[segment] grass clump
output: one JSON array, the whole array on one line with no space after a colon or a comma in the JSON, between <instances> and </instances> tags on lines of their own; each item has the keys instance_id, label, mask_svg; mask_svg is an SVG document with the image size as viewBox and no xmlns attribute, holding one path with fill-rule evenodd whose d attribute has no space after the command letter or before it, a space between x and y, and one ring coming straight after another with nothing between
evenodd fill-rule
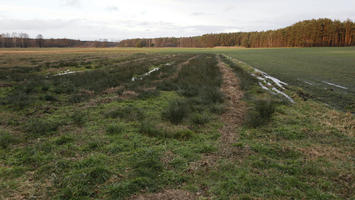
<instances>
[{"instance_id":1,"label":"grass clump","mask_svg":"<svg viewBox=\"0 0 355 200\"><path fill-rule=\"evenodd\" d=\"M74 141L73 137L68 135L65 135L61 136L55 140L55 144L59 145L63 145L71 142Z\"/></svg>"},{"instance_id":2,"label":"grass clump","mask_svg":"<svg viewBox=\"0 0 355 200\"><path fill-rule=\"evenodd\" d=\"M140 132L151 137L164 138L172 138L180 140L186 140L192 138L195 134L195 133L188 129L171 129L160 127L156 124L151 122L152 121L144 120L140 125Z\"/></svg>"},{"instance_id":3,"label":"grass clump","mask_svg":"<svg viewBox=\"0 0 355 200\"><path fill-rule=\"evenodd\" d=\"M225 105L221 104L215 104L213 105L209 108L210 112L217 114L219 114L219 115L224 113L226 110Z\"/></svg>"},{"instance_id":4,"label":"grass clump","mask_svg":"<svg viewBox=\"0 0 355 200\"><path fill-rule=\"evenodd\" d=\"M262 125L270 121L273 113L275 112L276 103L270 99L266 98L268 99L259 99L252 102L253 107L249 109L247 114L245 123L249 126L252 127L257 127Z\"/></svg>"},{"instance_id":5,"label":"grass clump","mask_svg":"<svg viewBox=\"0 0 355 200\"><path fill-rule=\"evenodd\" d=\"M163 118L167 119L168 120L172 123L174 124L178 124L182 122L185 117L187 117L187 116L189 112L189 107L186 101L184 100L177 99L170 102L168 107L166 111L162 113Z\"/></svg>"},{"instance_id":6,"label":"grass clump","mask_svg":"<svg viewBox=\"0 0 355 200\"><path fill-rule=\"evenodd\" d=\"M224 95L220 89L216 87L208 87L202 91L201 97L204 101L205 104L210 104L223 103L224 101Z\"/></svg>"},{"instance_id":7,"label":"grass clump","mask_svg":"<svg viewBox=\"0 0 355 200\"><path fill-rule=\"evenodd\" d=\"M4 131L0 131L0 147L4 149L5 149L9 146L13 144L15 144L19 143L19 139L13 135L9 133Z\"/></svg>"},{"instance_id":8,"label":"grass clump","mask_svg":"<svg viewBox=\"0 0 355 200\"><path fill-rule=\"evenodd\" d=\"M164 177L161 175L163 171L163 165L160 159L160 155L157 151L150 149L146 149L148 150L143 150L136 153L132 156L132 164L131 162L132 167L131 178L128 180L112 185L109 190L110 195L114 199L123 199L143 190L147 192L154 192L161 188Z\"/></svg>"},{"instance_id":9,"label":"grass clump","mask_svg":"<svg viewBox=\"0 0 355 200\"><path fill-rule=\"evenodd\" d=\"M197 125L203 125L209 122L210 121L210 117L205 113L195 113L191 118L192 122Z\"/></svg>"},{"instance_id":10,"label":"grass clump","mask_svg":"<svg viewBox=\"0 0 355 200\"><path fill-rule=\"evenodd\" d=\"M30 134L32 136L44 136L49 135L55 132L56 132L60 125L60 123L58 122L53 121L44 119L32 119L27 123L25 128L26 132Z\"/></svg>"},{"instance_id":11,"label":"grass clump","mask_svg":"<svg viewBox=\"0 0 355 200\"><path fill-rule=\"evenodd\" d=\"M113 109L105 113L105 116L108 118L118 118L129 121L136 121L143 120L144 118L144 114L142 110L138 108L131 105L127 105L129 106L120 107Z\"/></svg>"},{"instance_id":12,"label":"grass clump","mask_svg":"<svg viewBox=\"0 0 355 200\"><path fill-rule=\"evenodd\" d=\"M79 111L75 111L70 117L70 118L73 124L74 123L76 125L80 126L84 125L85 121L86 123L87 118L87 114L83 112Z\"/></svg>"},{"instance_id":13,"label":"grass clump","mask_svg":"<svg viewBox=\"0 0 355 200\"><path fill-rule=\"evenodd\" d=\"M106 133L110 135L120 134L124 132L125 130L125 126L121 124L113 124L109 125L106 129Z\"/></svg>"},{"instance_id":14,"label":"grass clump","mask_svg":"<svg viewBox=\"0 0 355 200\"><path fill-rule=\"evenodd\" d=\"M140 129L139 129L141 133L145 134L151 137L166 137L167 135L165 131L160 128L158 128L156 124L150 121L146 120L144 120L140 125Z\"/></svg>"},{"instance_id":15,"label":"grass clump","mask_svg":"<svg viewBox=\"0 0 355 200\"><path fill-rule=\"evenodd\" d=\"M112 176L112 172L106 168L102 166L96 166L91 168L86 168L78 170L74 170L69 174L63 178L58 186L61 190L61 192L58 196L59 199L82 199L86 197L97 197L97 191L95 191L95 187L100 184L104 183Z\"/></svg>"}]
</instances>

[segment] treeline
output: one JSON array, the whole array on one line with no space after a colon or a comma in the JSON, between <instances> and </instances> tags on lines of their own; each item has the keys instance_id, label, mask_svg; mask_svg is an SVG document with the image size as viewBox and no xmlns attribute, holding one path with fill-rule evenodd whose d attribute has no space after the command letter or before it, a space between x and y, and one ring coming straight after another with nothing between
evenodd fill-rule
<instances>
[{"instance_id":1,"label":"treeline","mask_svg":"<svg viewBox=\"0 0 355 200\"><path fill-rule=\"evenodd\" d=\"M257 32L244 32L232 33L210 34L194 37L170 38L138 39L134 39L124 40L120 42L119 46L124 47L205 47L228 46L237 46L250 48L273 47L328 47L351 46L355 46L355 23L350 20L345 21L333 20L325 18L323 19L311 20L307 20L300 22L288 27L276 30Z\"/></svg>"},{"instance_id":2,"label":"treeline","mask_svg":"<svg viewBox=\"0 0 355 200\"><path fill-rule=\"evenodd\" d=\"M6 33L4 34L0 34L0 48L26 48L35 47L39 48L58 47L113 47L118 46L118 43L114 42L109 42L105 40L97 41L86 41L67 39L44 39L42 35L37 35L37 37L35 38L30 38L28 34L24 33L16 33L8 34L10 33Z\"/></svg>"}]
</instances>

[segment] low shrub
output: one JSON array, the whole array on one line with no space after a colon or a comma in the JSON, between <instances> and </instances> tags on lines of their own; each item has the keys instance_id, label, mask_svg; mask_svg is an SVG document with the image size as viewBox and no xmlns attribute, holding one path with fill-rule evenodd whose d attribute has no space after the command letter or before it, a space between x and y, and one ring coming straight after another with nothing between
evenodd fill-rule
<instances>
[{"instance_id":1,"label":"low shrub","mask_svg":"<svg viewBox=\"0 0 355 200\"><path fill-rule=\"evenodd\" d=\"M186 140L192 138L195 134L195 133L188 129L182 129L184 130L179 130L174 133L173 136L176 139L182 140Z\"/></svg>"},{"instance_id":2,"label":"low shrub","mask_svg":"<svg viewBox=\"0 0 355 200\"><path fill-rule=\"evenodd\" d=\"M61 136L57 139L55 140L55 144L59 145L63 145L69 143L73 141L73 138L72 137L67 135L62 135L64 136Z\"/></svg>"},{"instance_id":3,"label":"low shrub","mask_svg":"<svg viewBox=\"0 0 355 200\"><path fill-rule=\"evenodd\" d=\"M140 124L140 129L139 129L141 133L145 134L152 137L165 137L166 135L162 130L157 128L155 124L154 125L151 121L145 120Z\"/></svg>"},{"instance_id":4,"label":"low shrub","mask_svg":"<svg viewBox=\"0 0 355 200\"><path fill-rule=\"evenodd\" d=\"M26 123L25 131L33 136L41 136L48 135L56 131L60 125L60 123L42 119L33 119Z\"/></svg>"},{"instance_id":5,"label":"low shrub","mask_svg":"<svg viewBox=\"0 0 355 200\"><path fill-rule=\"evenodd\" d=\"M203 101L204 99L205 104L218 103L223 103L224 101L224 95L220 90L219 88L215 87L207 87L202 90L202 96L201 94Z\"/></svg>"},{"instance_id":6,"label":"low shrub","mask_svg":"<svg viewBox=\"0 0 355 200\"><path fill-rule=\"evenodd\" d=\"M110 135L119 134L124 132L125 128L122 124L113 124L109 125L106 129L106 133Z\"/></svg>"},{"instance_id":7,"label":"low shrub","mask_svg":"<svg viewBox=\"0 0 355 200\"><path fill-rule=\"evenodd\" d=\"M260 99L253 101L253 108L249 109L248 112L246 119L246 124L252 127L257 127L262 125L270 121L273 113L275 112L276 103L274 102L270 99Z\"/></svg>"},{"instance_id":8,"label":"low shrub","mask_svg":"<svg viewBox=\"0 0 355 200\"><path fill-rule=\"evenodd\" d=\"M210 112L217 114L223 114L226 110L225 105L221 104L213 104L215 105L211 105L209 111L210 109Z\"/></svg>"},{"instance_id":9,"label":"low shrub","mask_svg":"<svg viewBox=\"0 0 355 200\"><path fill-rule=\"evenodd\" d=\"M183 85L183 87L178 90L178 93L186 97L193 97L198 95L199 93L200 88L196 87L198 86L190 85Z\"/></svg>"},{"instance_id":10,"label":"low shrub","mask_svg":"<svg viewBox=\"0 0 355 200\"><path fill-rule=\"evenodd\" d=\"M162 113L163 118L164 118L168 120L172 123L174 124L178 124L182 122L184 118L188 115L189 110L189 106L186 101L182 100L174 100L170 102L168 107L167 110Z\"/></svg>"},{"instance_id":11,"label":"low shrub","mask_svg":"<svg viewBox=\"0 0 355 200\"><path fill-rule=\"evenodd\" d=\"M199 113L195 113L191 118L192 122L197 125L203 125L209 122L210 121L210 117L206 114L205 113L201 114Z\"/></svg>"}]
</instances>

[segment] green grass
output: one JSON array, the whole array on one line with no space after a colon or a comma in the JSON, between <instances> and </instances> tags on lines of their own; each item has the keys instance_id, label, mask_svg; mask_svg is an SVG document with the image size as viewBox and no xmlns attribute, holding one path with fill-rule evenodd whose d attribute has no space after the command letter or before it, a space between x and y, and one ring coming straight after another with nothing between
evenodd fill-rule
<instances>
[{"instance_id":1,"label":"green grass","mask_svg":"<svg viewBox=\"0 0 355 200\"><path fill-rule=\"evenodd\" d=\"M355 111L355 85L354 81L355 71L355 47L327 47L325 48L264 48L256 49L234 48L190 48L150 49L145 51L172 53L210 53L223 54L237 59L243 61L252 66L268 73L293 86L301 88L307 97L324 102L338 109L354 113ZM328 82L348 88L349 89L343 89L324 83Z\"/></svg>"},{"instance_id":2,"label":"green grass","mask_svg":"<svg viewBox=\"0 0 355 200\"><path fill-rule=\"evenodd\" d=\"M0 199L34 198L39 199L124 199L136 194L161 192L168 189L181 189L200 195L201 199L350 199L354 197L352 181L354 177L354 162L351 154L354 150L354 115L334 109L316 100L317 90L313 91L294 80L307 69L308 64L316 67L306 77L331 77L326 70L330 65L339 67L331 72L336 75L334 82L353 88L349 77L352 72L353 48L279 49L112 49L28 49L32 52L18 54L19 49L0 51ZM288 94L294 98L297 104L287 104L275 96L271 96L257 86L256 82L243 67L224 59L232 68L240 80L248 110L247 114L256 125L245 124L234 131L238 139L233 142L233 157L219 157L219 131L225 122L219 120L227 107L225 96L221 91L222 78L214 53L229 55L270 73L289 83ZM131 78L151 70L155 66L160 66L160 70L140 80L132 82ZM81 72L61 77L51 76L67 69ZM305 101L299 87L312 96ZM218 156L216 163L209 163L209 157ZM293 70L294 74L286 74L285 66ZM182 66L180 64L193 57L191 61ZM346 75L343 70L351 70ZM346 104L346 99L338 102Z\"/></svg>"},{"instance_id":3,"label":"green grass","mask_svg":"<svg viewBox=\"0 0 355 200\"><path fill-rule=\"evenodd\" d=\"M346 111L355 112L355 84L354 80L355 72L355 48L351 47L347 48L300 48L278 49L261 49L239 50L226 52L226 54L245 62L282 80L294 86L302 87L304 90L312 95L314 99L318 99L331 105ZM349 89L343 89L332 86L325 83L323 81L333 83Z\"/></svg>"}]
</instances>

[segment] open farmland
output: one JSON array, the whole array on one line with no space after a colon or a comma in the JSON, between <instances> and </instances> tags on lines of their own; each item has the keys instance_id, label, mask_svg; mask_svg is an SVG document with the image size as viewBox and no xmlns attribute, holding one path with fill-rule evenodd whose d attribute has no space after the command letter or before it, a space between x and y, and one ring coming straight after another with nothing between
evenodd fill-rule
<instances>
[{"instance_id":1,"label":"open farmland","mask_svg":"<svg viewBox=\"0 0 355 200\"><path fill-rule=\"evenodd\" d=\"M269 49L251 49L230 51L226 51L226 54L243 61L284 81L292 85L299 86L312 95L314 99L318 99L340 109L347 111L355 112L355 47L347 48L303 48Z\"/></svg>"},{"instance_id":2,"label":"open farmland","mask_svg":"<svg viewBox=\"0 0 355 200\"><path fill-rule=\"evenodd\" d=\"M264 48L257 49L235 48L183 49L157 49L152 51L163 52L180 52L211 53L222 54L233 57L267 73L289 84L301 88L306 93L314 99L321 101L343 111L355 112L355 54L355 47L335 48Z\"/></svg>"},{"instance_id":3,"label":"open farmland","mask_svg":"<svg viewBox=\"0 0 355 200\"><path fill-rule=\"evenodd\" d=\"M318 99L349 110L353 109L354 93L354 63L354 48L284 49L60 49L0 50L0 199L167 199L173 197L179 199L348 199L354 198L354 116L321 103ZM251 70L249 65L256 67L290 84L283 92L292 98L296 103L291 103L280 95L272 95L258 85L258 80L247 72ZM321 84L323 80L349 88L343 89ZM227 56L246 62L240 64ZM301 87L306 92L300 93L297 87ZM313 83L311 88L305 81ZM306 99L304 93L311 93ZM338 103L331 98L338 98Z\"/></svg>"}]
</instances>

